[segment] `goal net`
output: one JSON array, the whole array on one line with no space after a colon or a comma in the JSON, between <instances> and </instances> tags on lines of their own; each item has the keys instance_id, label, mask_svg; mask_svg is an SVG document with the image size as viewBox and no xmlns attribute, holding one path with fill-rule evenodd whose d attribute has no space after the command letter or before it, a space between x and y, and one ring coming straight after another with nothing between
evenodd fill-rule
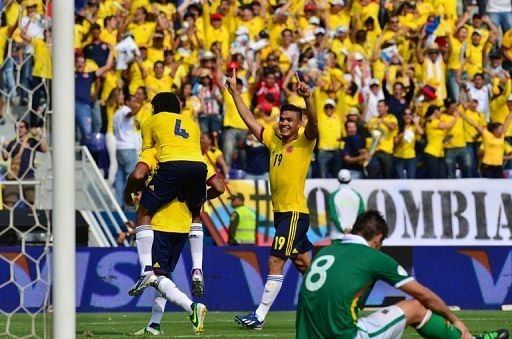
<instances>
[{"instance_id":1,"label":"goal net","mask_svg":"<svg viewBox=\"0 0 512 339\"><path fill-rule=\"evenodd\" d=\"M51 198L47 188L50 168L49 141L51 107L50 98L51 65L46 64L51 55L51 37L48 0L1 0L0 5L0 140L2 151L0 164L0 337L19 337L42 338L49 337L47 317L50 295L50 218L49 214Z\"/></svg>"}]
</instances>

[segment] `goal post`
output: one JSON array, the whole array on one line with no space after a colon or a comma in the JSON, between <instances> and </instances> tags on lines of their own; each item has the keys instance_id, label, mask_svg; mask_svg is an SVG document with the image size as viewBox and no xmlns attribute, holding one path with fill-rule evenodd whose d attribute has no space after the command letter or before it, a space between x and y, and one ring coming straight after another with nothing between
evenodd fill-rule
<instances>
[{"instance_id":1,"label":"goal post","mask_svg":"<svg viewBox=\"0 0 512 339\"><path fill-rule=\"evenodd\" d=\"M75 139L75 115L74 50L73 46L74 30L74 1L66 0L53 0L52 8L53 34L53 71L52 94L53 109L52 124L52 142L53 148L52 161L54 177L53 184L53 202L52 219L53 251L52 256L53 266L52 292L54 312L53 317L53 338L60 339L75 339L76 317L75 284L76 265L75 252L75 171L74 167L75 157L74 147Z\"/></svg>"}]
</instances>

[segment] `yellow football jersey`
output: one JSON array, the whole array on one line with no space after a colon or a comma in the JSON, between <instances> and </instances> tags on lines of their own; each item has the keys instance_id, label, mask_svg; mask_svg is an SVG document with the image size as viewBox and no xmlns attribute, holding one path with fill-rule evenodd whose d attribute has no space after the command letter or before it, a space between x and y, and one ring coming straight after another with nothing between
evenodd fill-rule
<instances>
[{"instance_id":1,"label":"yellow football jersey","mask_svg":"<svg viewBox=\"0 0 512 339\"><path fill-rule=\"evenodd\" d=\"M142 150L146 150L154 147L157 151L157 158L159 162L178 161L197 161L204 162L200 146L200 132L198 124L190 118L176 113L161 112L146 119L142 126Z\"/></svg>"},{"instance_id":2,"label":"yellow football jersey","mask_svg":"<svg viewBox=\"0 0 512 339\"><path fill-rule=\"evenodd\" d=\"M269 177L273 207L274 212L283 212L292 211L305 213L309 213L304 192L307 173L310 165L314 148L317 140L308 140L304 134L304 130L300 129L298 138L290 143L283 144L281 138L277 136L272 128L265 128L263 132L262 141L265 146L269 149L270 155Z\"/></svg>"}]
</instances>

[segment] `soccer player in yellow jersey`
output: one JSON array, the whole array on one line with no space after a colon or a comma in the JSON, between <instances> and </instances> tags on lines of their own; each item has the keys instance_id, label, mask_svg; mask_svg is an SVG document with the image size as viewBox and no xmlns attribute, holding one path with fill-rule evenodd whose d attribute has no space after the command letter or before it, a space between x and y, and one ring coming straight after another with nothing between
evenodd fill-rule
<instances>
[{"instance_id":1,"label":"soccer player in yellow jersey","mask_svg":"<svg viewBox=\"0 0 512 339\"><path fill-rule=\"evenodd\" d=\"M138 227L136 231L137 247L141 267L143 272L147 269L151 270L152 262L155 262L155 258L160 258L159 267L163 257L169 261L172 268L176 265L187 237L190 241L193 267L198 267L194 261L202 260L202 237L197 237L192 220L192 216L185 203L175 199L161 208L151 219L151 226L142 229ZM145 328L135 333L136 335L149 334L160 335L160 324L167 298L162 295L168 296L170 301L180 306L187 312L200 312L204 305L194 304L188 297L179 291L172 281L170 292L163 293L160 289L170 285L167 281L156 287L160 291L155 296L151 319ZM130 183L127 187L137 188L131 183L145 183L146 178L157 168L156 149L152 148L142 152L137 165L130 177ZM211 200L224 192L224 186L221 180L215 175L215 169L208 167L207 184L211 187L208 191L208 196ZM168 243L153 243L154 232L166 234ZM194 324L194 317L193 313L191 317L195 331L199 331L199 324ZM132 192L127 188L125 195L130 201ZM199 244L200 259L194 249ZM205 312L197 314L196 319L201 319ZM156 239L166 238L157 235Z\"/></svg>"},{"instance_id":2,"label":"soccer player in yellow jersey","mask_svg":"<svg viewBox=\"0 0 512 339\"><path fill-rule=\"evenodd\" d=\"M244 102L236 86L236 72L234 69L232 77L226 79L226 87L233 98L238 112L251 132L268 148L270 153L269 174L272 201L274 212L274 223L276 230L268 263L269 271L261 302L256 311L245 316L238 316L234 319L241 325L254 329L262 329L265 318L281 288L283 279L283 268L287 258L291 260L299 271L303 273L309 267L310 259L309 252L313 246L307 236L309 224L309 213L304 192L306 176L309 168L318 133L318 121L311 89L304 82L299 82L297 86L297 93L305 99L308 123L302 129L302 109L292 105L286 104L281 107L277 132L272 128L265 128L259 124Z\"/></svg>"},{"instance_id":3,"label":"soccer player in yellow jersey","mask_svg":"<svg viewBox=\"0 0 512 339\"><path fill-rule=\"evenodd\" d=\"M142 127L142 152L155 147L158 164L158 168L150 181L143 190L140 204L137 210L136 226L142 228L150 225L151 219L160 208L173 200L177 198L181 201L186 203L194 219L198 217L202 206L206 198L206 178L207 170L200 146L200 134L198 125L191 118L180 115L180 102L176 94L168 92L161 92L155 96L151 102L154 114L145 121ZM141 276L129 293L136 294L146 287L152 275L148 273ZM152 267L155 275L165 275L170 270L160 263L160 267ZM126 191L133 192L134 188L128 181ZM132 203L128 198L126 203Z\"/></svg>"}]
</instances>

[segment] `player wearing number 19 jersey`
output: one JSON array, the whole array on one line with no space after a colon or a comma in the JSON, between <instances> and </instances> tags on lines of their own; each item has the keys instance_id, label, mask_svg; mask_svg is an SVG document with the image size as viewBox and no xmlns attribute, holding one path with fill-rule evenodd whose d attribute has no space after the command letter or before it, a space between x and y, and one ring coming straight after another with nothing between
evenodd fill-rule
<instances>
[{"instance_id":1,"label":"player wearing number 19 jersey","mask_svg":"<svg viewBox=\"0 0 512 339\"><path fill-rule=\"evenodd\" d=\"M302 124L302 109L292 105L283 105L280 110L280 114L277 132L272 128L264 128L256 120L245 104L236 87L236 72L226 81L226 85L235 102L238 112L250 130L270 151L269 177L274 215L274 225L276 230L268 263L269 272L260 304L254 313L234 317L236 322L243 326L254 329L262 329L265 318L281 288L283 280L283 268L287 259L291 259L298 270L304 272L309 265L310 259L308 252L313 247L307 236L309 224L309 213L304 192L306 176L310 165L318 133L316 112L311 89L303 82L298 83L297 92L305 99L308 122L303 129Z\"/></svg>"},{"instance_id":2,"label":"player wearing number 19 jersey","mask_svg":"<svg viewBox=\"0 0 512 339\"><path fill-rule=\"evenodd\" d=\"M300 291L296 322L296 339L307 339L335 338L342 339L396 339L402 337L406 325L414 326L421 336L433 339L466 339L473 338L461 320L451 312L441 298L415 280L393 258L379 251L383 241L387 236L388 228L382 216L377 211L369 211L359 215L352 229L352 234L347 234L341 241L325 248L318 252L304 278ZM377 280L382 280L407 293L416 299L403 301L364 317L359 318L359 310L363 308L367 298ZM508 331L500 330L486 333L476 338L503 339L508 338Z\"/></svg>"}]
</instances>

